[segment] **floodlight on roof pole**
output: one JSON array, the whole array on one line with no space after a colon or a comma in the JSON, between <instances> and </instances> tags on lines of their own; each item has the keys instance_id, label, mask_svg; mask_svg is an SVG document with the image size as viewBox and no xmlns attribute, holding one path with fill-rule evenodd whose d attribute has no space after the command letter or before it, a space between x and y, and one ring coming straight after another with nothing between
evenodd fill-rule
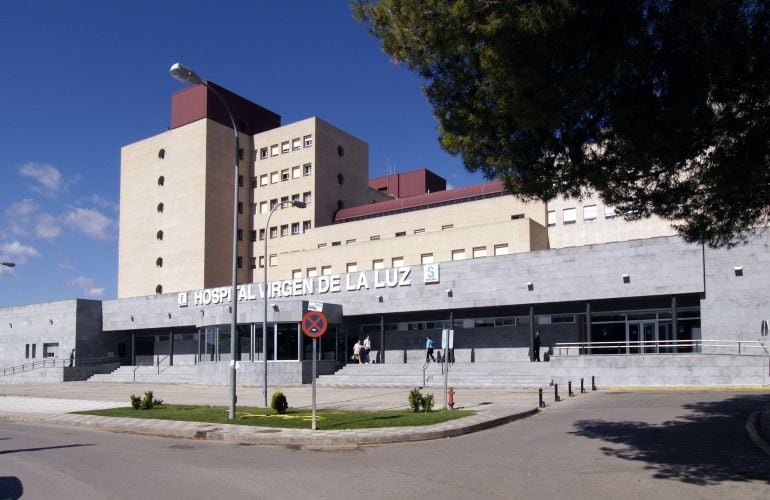
<instances>
[{"instance_id":1,"label":"floodlight on roof pole","mask_svg":"<svg viewBox=\"0 0 770 500\"><path fill-rule=\"evenodd\" d=\"M238 234L239 156L240 151L239 142L239 132L233 115L227 103L215 87L205 82L191 69L186 67L180 63L174 63L169 70L172 77L184 83L200 84L206 86L218 99L225 109L231 121L235 139L235 160L234 183L232 254L232 286L230 294L231 308L231 356L230 379L229 420L235 420L236 396L236 361L238 343L237 318L238 295L237 290L237 256Z\"/></svg>"}]
</instances>

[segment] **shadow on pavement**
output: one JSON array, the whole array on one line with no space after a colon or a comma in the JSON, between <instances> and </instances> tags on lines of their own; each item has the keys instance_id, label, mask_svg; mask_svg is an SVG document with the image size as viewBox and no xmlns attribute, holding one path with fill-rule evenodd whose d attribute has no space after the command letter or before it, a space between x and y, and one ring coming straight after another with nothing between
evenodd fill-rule
<instances>
[{"instance_id":1,"label":"shadow on pavement","mask_svg":"<svg viewBox=\"0 0 770 500\"><path fill-rule=\"evenodd\" d=\"M571 434L594 439L599 439L622 446L601 448L605 455L628 460L644 461L648 464L646 468L653 471L656 478L676 480L697 485L710 485L728 481L762 481L770 484L770 457L754 445L744 428L751 412L770 406L770 395L740 395L722 401L706 402L682 406L688 413L675 420L658 424L630 421L617 422L598 420L584 420L575 422L576 431Z\"/></svg>"}]
</instances>

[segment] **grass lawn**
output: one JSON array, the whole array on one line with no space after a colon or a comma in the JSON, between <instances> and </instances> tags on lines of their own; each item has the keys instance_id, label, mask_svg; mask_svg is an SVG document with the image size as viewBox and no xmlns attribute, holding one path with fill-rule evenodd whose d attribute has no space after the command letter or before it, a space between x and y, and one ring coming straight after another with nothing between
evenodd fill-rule
<instances>
[{"instance_id":1,"label":"grass lawn","mask_svg":"<svg viewBox=\"0 0 770 500\"><path fill-rule=\"evenodd\" d=\"M231 423L242 425L310 429L312 416L311 409L296 409L290 408L283 414L279 414L272 410L267 411L263 408L249 407L238 407L234 423L228 420L228 408L223 406L178 405L164 404L156 406L150 410L135 410L131 408L122 408L76 412L83 414L118 417L170 420L216 423ZM426 413L415 413L410 410L397 410L362 412L347 411L316 410L317 429L333 430L390 427L419 426L431 425L475 414L469 410L443 410Z\"/></svg>"}]
</instances>

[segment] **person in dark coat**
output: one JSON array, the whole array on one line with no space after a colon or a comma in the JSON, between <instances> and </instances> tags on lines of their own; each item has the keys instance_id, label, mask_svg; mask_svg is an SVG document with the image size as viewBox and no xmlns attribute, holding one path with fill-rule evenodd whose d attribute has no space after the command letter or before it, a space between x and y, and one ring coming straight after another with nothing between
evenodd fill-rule
<instances>
[{"instance_id":1,"label":"person in dark coat","mask_svg":"<svg viewBox=\"0 0 770 500\"><path fill-rule=\"evenodd\" d=\"M540 356L541 341L540 338L539 331L536 331L535 333L533 345L533 361L539 362L541 361Z\"/></svg>"}]
</instances>

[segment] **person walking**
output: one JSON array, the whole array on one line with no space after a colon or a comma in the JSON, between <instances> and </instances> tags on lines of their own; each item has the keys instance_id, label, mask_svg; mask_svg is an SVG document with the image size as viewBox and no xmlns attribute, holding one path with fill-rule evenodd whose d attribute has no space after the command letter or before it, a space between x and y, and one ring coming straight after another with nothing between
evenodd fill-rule
<instances>
[{"instance_id":1,"label":"person walking","mask_svg":"<svg viewBox=\"0 0 770 500\"><path fill-rule=\"evenodd\" d=\"M362 345L360 339L356 339L356 342L353 347L353 359L359 363L360 364L362 363L361 356Z\"/></svg>"},{"instance_id":2,"label":"person walking","mask_svg":"<svg viewBox=\"0 0 770 500\"><path fill-rule=\"evenodd\" d=\"M436 359L434 355L434 343L431 337L429 335L426 340L426 363L430 361L431 360L435 362L436 362Z\"/></svg>"},{"instance_id":3,"label":"person walking","mask_svg":"<svg viewBox=\"0 0 770 500\"><path fill-rule=\"evenodd\" d=\"M74 366L75 358L75 351L74 347L71 351L69 358L69 367L73 367Z\"/></svg>"},{"instance_id":4,"label":"person walking","mask_svg":"<svg viewBox=\"0 0 770 500\"><path fill-rule=\"evenodd\" d=\"M371 350L371 340L369 335L367 335L363 343L363 353L364 363L370 363L370 359L369 354Z\"/></svg>"},{"instance_id":5,"label":"person walking","mask_svg":"<svg viewBox=\"0 0 770 500\"><path fill-rule=\"evenodd\" d=\"M533 344L533 361L537 362L541 362L540 355L541 341L539 331L536 331L535 334Z\"/></svg>"}]
</instances>

